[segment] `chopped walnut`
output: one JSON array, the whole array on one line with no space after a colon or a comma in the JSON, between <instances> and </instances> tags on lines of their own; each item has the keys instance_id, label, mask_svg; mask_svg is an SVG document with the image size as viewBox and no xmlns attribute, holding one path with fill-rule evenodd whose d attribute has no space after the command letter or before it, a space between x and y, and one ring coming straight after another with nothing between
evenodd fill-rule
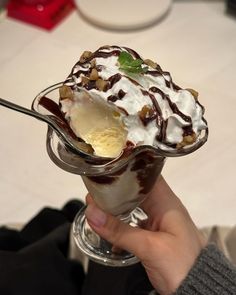
<instances>
[{"instance_id":1,"label":"chopped walnut","mask_svg":"<svg viewBox=\"0 0 236 295\"><path fill-rule=\"evenodd\" d=\"M187 144L191 144L195 142L196 140L196 135L194 132L193 134L185 136L184 135L183 141Z\"/></svg>"},{"instance_id":2,"label":"chopped walnut","mask_svg":"<svg viewBox=\"0 0 236 295\"><path fill-rule=\"evenodd\" d=\"M82 76L81 81L83 86L87 85L89 82L90 81L88 77L84 76Z\"/></svg>"},{"instance_id":3,"label":"chopped walnut","mask_svg":"<svg viewBox=\"0 0 236 295\"><path fill-rule=\"evenodd\" d=\"M59 92L60 98L61 100L68 99L72 99L73 97L73 92L71 88L69 86L63 85L63 86L59 88Z\"/></svg>"},{"instance_id":4,"label":"chopped walnut","mask_svg":"<svg viewBox=\"0 0 236 295\"><path fill-rule=\"evenodd\" d=\"M150 107L146 105L144 106L143 107L141 111L139 111L139 116L141 120L145 120L145 119L153 116L154 114L154 110Z\"/></svg>"},{"instance_id":5,"label":"chopped walnut","mask_svg":"<svg viewBox=\"0 0 236 295\"><path fill-rule=\"evenodd\" d=\"M100 79L96 80L96 88L97 86L98 90L103 91L105 91L108 84L108 81L106 81L102 79L98 78Z\"/></svg>"},{"instance_id":6,"label":"chopped walnut","mask_svg":"<svg viewBox=\"0 0 236 295\"><path fill-rule=\"evenodd\" d=\"M145 64L153 68L154 69L156 69L158 65L157 63L149 59L145 59L144 62Z\"/></svg>"},{"instance_id":7,"label":"chopped walnut","mask_svg":"<svg viewBox=\"0 0 236 295\"><path fill-rule=\"evenodd\" d=\"M189 88L185 89L190 92L196 100L198 99L198 95L199 95L197 91L193 89Z\"/></svg>"},{"instance_id":8,"label":"chopped walnut","mask_svg":"<svg viewBox=\"0 0 236 295\"><path fill-rule=\"evenodd\" d=\"M84 51L82 55L81 56L79 61L82 63L86 62L87 60L88 59L94 54L90 51Z\"/></svg>"},{"instance_id":9,"label":"chopped walnut","mask_svg":"<svg viewBox=\"0 0 236 295\"><path fill-rule=\"evenodd\" d=\"M89 79L93 81L96 80L98 80L99 76L98 75L98 71L94 68L93 68L90 74Z\"/></svg>"},{"instance_id":10,"label":"chopped walnut","mask_svg":"<svg viewBox=\"0 0 236 295\"><path fill-rule=\"evenodd\" d=\"M96 59L92 59L91 62L91 67L94 68L96 67Z\"/></svg>"},{"instance_id":11,"label":"chopped walnut","mask_svg":"<svg viewBox=\"0 0 236 295\"><path fill-rule=\"evenodd\" d=\"M185 145L183 141L181 142L177 144L176 143L176 148L179 149L185 146L186 144Z\"/></svg>"},{"instance_id":12,"label":"chopped walnut","mask_svg":"<svg viewBox=\"0 0 236 295\"><path fill-rule=\"evenodd\" d=\"M192 143L196 142L196 140L197 138L195 133L190 134L192 135L187 135L183 137L183 141L177 144L176 148L178 149L186 146L189 145L194 144Z\"/></svg>"}]
</instances>

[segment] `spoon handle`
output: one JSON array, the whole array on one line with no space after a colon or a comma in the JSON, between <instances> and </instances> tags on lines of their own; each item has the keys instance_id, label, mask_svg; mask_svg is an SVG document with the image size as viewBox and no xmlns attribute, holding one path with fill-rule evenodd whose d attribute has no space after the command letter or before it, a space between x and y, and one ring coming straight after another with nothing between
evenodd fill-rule
<instances>
[{"instance_id":1,"label":"spoon handle","mask_svg":"<svg viewBox=\"0 0 236 295\"><path fill-rule=\"evenodd\" d=\"M16 104L9 101L5 100L1 98L0 99L0 105L1 105L8 108L25 114L36 118L43 121L47 121L48 122L43 115L40 114L35 111L31 110Z\"/></svg>"},{"instance_id":2,"label":"spoon handle","mask_svg":"<svg viewBox=\"0 0 236 295\"><path fill-rule=\"evenodd\" d=\"M75 147L72 141L69 136L66 135L64 130L57 125L50 117L51 116L46 116L39 113L35 111L24 107L6 100L0 98L0 105L1 105L15 111L28 115L37 119L41 121L45 122L49 125L56 131L59 136L63 137L63 138L71 147L75 149Z\"/></svg>"},{"instance_id":3,"label":"spoon handle","mask_svg":"<svg viewBox=\"0 0 236 295\"><path fill-rule=\"evenodd\" d=\"M46 123L53 128L53 129L57 134L60 138L61 138L76 152L80 152L79 148L74 144L74 141L72 137L62 128L49 116L43 115L35 111L21 106L6 100L0 98L0 105L1 105L15 111L28 115Z\"/></svg>"}]
</instances>

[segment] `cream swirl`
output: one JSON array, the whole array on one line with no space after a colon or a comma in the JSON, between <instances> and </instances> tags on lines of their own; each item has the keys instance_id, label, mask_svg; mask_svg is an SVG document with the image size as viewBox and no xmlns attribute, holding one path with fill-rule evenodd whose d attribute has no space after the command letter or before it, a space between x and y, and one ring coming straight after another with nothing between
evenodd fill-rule
<instances>
[{"instance_id":1,"label":"cream swirl","mask_svg":"<svg viewBox=\"0 0 236 295\"><path fill-rule=\"evenodd\" d=\"M126 47L112 46L103 46L93 53L89 52L84 53L77 64L73 68L65 84L71 88L74 92L81 91L81 86L92 100L99 102L99 100L103 101L106 105L106 109L119 111L119 118L126 132L126 141L132 142L134 146L145 145L150 145L166 150L178 149L195 143L203 130L207 130L207 123L203 116L204 112L204 108L199 102L195 91L188 89L182 89L173 82L170 73L163 71L160 66L149 60L144 60L133 50ZM119 57L122 51L130 54L134 61L138 59L143 61L141 66L145 71L138 73L124 72L121 68L119 62ZM72 128L76 133L71 114L78 101L78 96L74 95L73 103L67 100L61 100L62 109ZM76 135L81 136L78 131Z\"/></svg>"}]
</instances>

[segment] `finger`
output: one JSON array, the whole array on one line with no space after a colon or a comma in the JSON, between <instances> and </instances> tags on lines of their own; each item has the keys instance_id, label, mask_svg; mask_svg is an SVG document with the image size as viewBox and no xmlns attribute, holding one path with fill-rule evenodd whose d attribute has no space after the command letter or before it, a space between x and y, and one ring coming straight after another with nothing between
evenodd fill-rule
<instances>
[{"instance_id":1,"label":"finger","mask_svg":"<svg viewBox=\"0 0 236 295\"><path fill-rule=\"evenodd\" d=\"M86 196L86 205L90 205L89 204L94 202L92 196L88 193Z\"/></svg>"},{"instance_id":2,"label":"finger","mask_svg":"<svg viewBox=\"0 0 236 295\"><path fill-rule=\"evenodd\" d=\"M142 256L145 252L146 247L145 244L147 232L140 228L135 228L121 221L117 218L109 214L105 213L101 210L93 203L88 205L88 206L85 212L86 217L89 224L98 235L109 242L116 247L120 248L132 253L141 259Z\"/></svg>"},{"instance_id":3,"label":"finger","mask_svg":"<svg viewBox=\"0 0 236 295\"><path fill-rule=\"evenodd\" d=\"M160 176L157 180L151 192L144 202L143 202L141 206L148 214L148 216L152 215L154 213L155 215L154 209L155 211L159 210L160 211L169 207L170 203L173 202L174 197L175 195L174 194L162 176Z\"/></svg>"},{"instance_id":4,"label":"finger","mask_svg":"<svg viewBox=\"0 0 236 295\"><path fill-rule=\"evenodd\" d=\"M169 186L163 177L161 175L157 181L150 195L146 199L140 206L149 217L146 228L153 231L162 230L167 232L171 232L182 227L186 222L190 222L191 219L186 209L178 197L174 193Z\"/></svg>"}]
</instances>

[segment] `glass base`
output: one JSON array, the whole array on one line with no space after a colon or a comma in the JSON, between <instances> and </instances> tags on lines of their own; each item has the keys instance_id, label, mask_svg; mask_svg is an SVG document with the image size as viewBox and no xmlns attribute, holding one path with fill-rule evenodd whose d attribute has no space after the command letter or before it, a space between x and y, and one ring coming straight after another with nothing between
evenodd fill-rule
<instances>
[{"instance_id":1,"label":"glass base","mask_svg":"<svg viewBox=\"0 0 236 295\"><path fill-rule=\"evenodd\" d=\"M139 262L138 258L132 254L126 251L117 248L102 238L92 230L86 220L84 212L85 212L86 207L85 205L78 213L75 218L73 225L73 235L76 243L80 250L85 254L92 260L98 263L108 266L119 267L132 265ZM139 222L145 220L147 217L145 213L141 209L137 207L127 216L121 217L122 221L126 222L132 226L138 226Z\"/></svg>"}]
</instances>

